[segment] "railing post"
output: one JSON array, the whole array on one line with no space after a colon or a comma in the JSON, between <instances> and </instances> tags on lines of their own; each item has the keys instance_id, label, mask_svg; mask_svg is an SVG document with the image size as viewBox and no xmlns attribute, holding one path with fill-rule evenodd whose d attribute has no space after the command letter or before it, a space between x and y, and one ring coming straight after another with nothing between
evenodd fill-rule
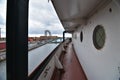
<instances>
[{"instance_id":1,"label":"railing post","mask_svg":"<svg viewBox=\"0 0 120 80\"><path fill-rule=\"evenodd\" d=\"M63 31L63 43L65 40L65 35L66 31Z\"/></svg>"},{"instance_id":2,"label":"railing post","mask_svg":"<svg viewBox=\"0 0 120 80\"><path fill-rule=\"evenodd\" d=\"M26 0L7 0L7 22L6 29L7 27L6 32L6 46L7 52L6 50L7 69L7 80L27 80L28 78L28 2L30 1Z\"/></svg>"}]
</instances>

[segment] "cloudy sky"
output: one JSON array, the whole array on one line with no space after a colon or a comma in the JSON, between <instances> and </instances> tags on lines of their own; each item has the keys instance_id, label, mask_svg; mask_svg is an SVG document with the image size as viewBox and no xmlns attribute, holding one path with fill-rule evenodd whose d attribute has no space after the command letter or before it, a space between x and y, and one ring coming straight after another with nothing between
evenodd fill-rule
<instances>
[{"instance_id":1,"label":"cloudy sky","mask_svg":"<svg viewBox=\"0 0 120 80\"><path fill-rule=\"evenodd\" d=\"M64 30L59 20L53 7L51 1L48 2L48 0L30 0L29 5L29 36L37 36L44 35L44 31L46 30L50 30L53 35L62 35L62 33ZM6 0L0 0L0 27L2 32L2 36L5 36L5 32L6 32L5 30L6 26L5 28L6 21L5 23L6 19Z\"/></svg>"},{"instance_id":2,"label":"cloudy sky","mask_svg":"<svg viewBox=\"0 0 120 80\"><path fill-rule=\"evenodd\" d=\"M29 13L29 31L30 35L33 34L31 35L38 34L44 34L45 29L46 30L50 30L53 35L58 34L58 35L62 35L62 33L64 30L60 22L59 21L59 20L53 7L51 1L48 2L48 0L30 0Z\"/></svg>"},{"instance_id":3,"label":"cloudy sky","mask_svg":"<svg viewBox=\"0 0 120 80\"><path fill-rule=\"evenodd\" d=\"M6 32L6 25L5 27L6 21L6 0L0 0L0 22L1 34L2 32L1 36L5 36Z\"/></svg>"}]
</instances>

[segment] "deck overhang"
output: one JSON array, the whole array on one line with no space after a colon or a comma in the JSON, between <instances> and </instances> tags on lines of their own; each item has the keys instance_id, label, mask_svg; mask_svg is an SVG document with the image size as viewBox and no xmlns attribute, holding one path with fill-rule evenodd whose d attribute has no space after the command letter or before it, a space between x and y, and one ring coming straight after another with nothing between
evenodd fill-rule
<instances>
[{"instance_id":1,"label":"deck overhang","mask_svg":"<svg viewBox=\"0 0 120 80\"><path fill-rule=\"evenodd\" d=\"M86 24L89 18L93 15L99 10L102 8L111 1L113 0L89 0L91 1L85 0L52 0L53 5L55 9L62 24L65 30L69 31L73 31L77 29L75 28L82 26L80 25Z\"/></svg>"}]
</instances>

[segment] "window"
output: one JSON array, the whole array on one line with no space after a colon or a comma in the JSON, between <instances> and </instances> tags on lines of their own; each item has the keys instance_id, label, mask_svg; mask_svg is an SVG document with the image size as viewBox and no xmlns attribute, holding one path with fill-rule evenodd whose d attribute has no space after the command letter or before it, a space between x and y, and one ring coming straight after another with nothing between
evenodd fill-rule
<instances>
[{"instance_id":1,"label":"window","mask_svg":"<svg viewBox=\"0 0 120 80\"><path fill-rule=\"evenodd\" d=\"M105 31L103 27L104 26L99 25L95 27L93 34L93 43L95 47L95 48L99 49L103 48L103 47L105 43L105 37L106 39Z\"/></svg>"}]
</instances>

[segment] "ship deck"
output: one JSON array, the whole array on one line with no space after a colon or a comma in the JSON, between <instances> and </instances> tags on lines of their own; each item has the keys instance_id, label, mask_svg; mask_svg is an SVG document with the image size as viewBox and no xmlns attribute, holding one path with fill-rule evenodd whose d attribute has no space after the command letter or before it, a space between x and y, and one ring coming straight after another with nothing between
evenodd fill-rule
<instances>
[{"instance_id":1,"label":"ship deck","mask_svg":"<svg viewBox=\"0 0 120 80\"><path fill-rule=\"evenodd\" d=\"M64 67L64 71L60 72L61 71L56 69L54 72L54 78L53 76L52 80L87 80L87 78L85 74L79 61L78 60L78 59L74 50L73 47L72 43L70 43L67 48L66 51L66 52L62 61L63 67Z\"/></svg>"}]
</instances>

